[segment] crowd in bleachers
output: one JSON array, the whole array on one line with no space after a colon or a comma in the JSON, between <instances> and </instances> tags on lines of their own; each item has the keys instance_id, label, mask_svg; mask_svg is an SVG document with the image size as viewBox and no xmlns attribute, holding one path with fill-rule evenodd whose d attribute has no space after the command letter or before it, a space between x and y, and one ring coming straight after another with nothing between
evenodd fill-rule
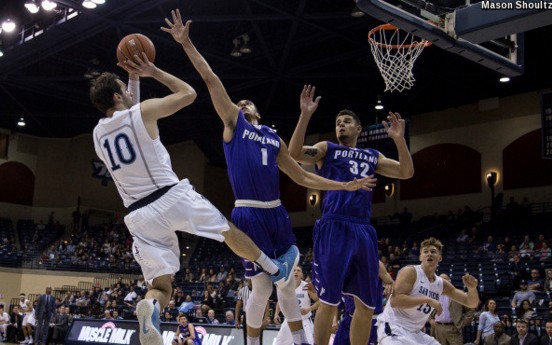
<instances>
[{"instance_id":1,"label":"crowd in bleachers","mask_svg":"<svg viewBox=\"0 0 552 345\"><path fill-rule=\"evenodd\" d=\"M449 274L454 285L461 288L461 276L467 272L479 278L479 289L482 302L494 300L496 314L505 324L507 334L514 334L517 320L528 319L531 333L543 334L546 320L552 320L552 254L548 229L552 217L551 213L532 215L527 206L515 205L513 198L491 221L483 222L482 214L467 207L447 214L426 216L414 221L407 209L385 220L378 220L377 230L379 235L378 247L381 260L393 278L403 266L418 263L420 241L429 236L436 236L445 243L442 261L438 272ZM173 298L161 316L164 321L177 322L178 317L184 315L193 323L233 324L241 315L234 315L239 290L249 288L243 278L244 270L239 261L224 244L200 238L187 266L175 276ZM30 241L43 249L40 255L42 266L51 269L91 269L108 272L139 272L139 268L132 257L130 235L124 225L116 223L93 227L74 233L66 239L58 237L48 243L40 237L39 224L35 224ZM68 289L56 289L57 305L67 307L67 314L73 317L108 319L135 319L134 310L137 302L144 297L147 288L143 279L121 281L105 286L98 284ZM296 231L299 245L302 249L301 263L308 281L312 256L312 229L304 228ZM5 235L0 245L0 253L17 250L13 227L9 221L0 220L0 232ZM486 311L484 306L476 315L474 323L466 329L466 342L475 340L480 314ZM268 308L266 323L272 322L276 296L272 296ZM13 306L5 308L13 317ZM509 211L518 216L512 221ZM18 225L18 229L24 229L25 225Z\"/></svg>"}]
</instances>

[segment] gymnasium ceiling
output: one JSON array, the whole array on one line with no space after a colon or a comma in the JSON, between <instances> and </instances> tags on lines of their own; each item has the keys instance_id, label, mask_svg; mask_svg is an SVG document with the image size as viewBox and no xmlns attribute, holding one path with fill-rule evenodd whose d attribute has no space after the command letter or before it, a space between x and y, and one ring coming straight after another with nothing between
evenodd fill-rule
<instances>
[{"instance_id":1,"label":"gymnasium ceiling","mask_svg":"<svg viewBox=\"0 0 552 345\"><path fill-rule=\"evenodd\" d=\"M124 77L124 71L116 67L115 49L120 38L130 33L139 32L150 36L157 49L156 65L184 79L197 89L198 98L193 105L160 122L161 139L167 144L193 139L215 165L223 162L221 143L222 126L215 113L203 83L180 48L169 35L159 29L170 10L179 7L184 17L193 19L191 38L222 80L234 102L247 97L257 104L265 124L275 125L284 140L289 140L299 113L298 95L304 83L315 84L322 100L309 129L310 133L333 131L333 117L338 110L345 108L356 110L364 124L375 123L374 104L380 94L386 109L399 111L407 118L421 113L455 107L490 97L511 95L549 87L552 74L549 57L540 50L552 34L550 26L526 32L525 74L504 85L498 82L500 75L475 63L433 47L427 48L415 64L414 71L416 81L412 90L401 93L384 93L384 83L372 57L366 36L369 29L382 23L368 16L354 18L350 14L355 2L351 0L126 0L109 0L94 10L83 9L81 0L59 0L58 10L68 7L83 10L77 17L59 25L51 26L55 16L42 11L32 16L24 9L22 0L1 0L0 5L0 21L8 16L25 25L37 24L36 30L47 28L43 34L23 44L18 43L20 36L3 32L0 36L5 54L0 60L0 128L45 137L65 138L91 132L100 115L90 104L86 74L95 71L113 71ZM252 52L237 58L230 56L234 38L245 33L249 35ZM142 98L164 96L167 89L147 79L142 82ZM22 129L16 126L17 120L23 116L28 124Z\"/></svg>"}]
</instances>

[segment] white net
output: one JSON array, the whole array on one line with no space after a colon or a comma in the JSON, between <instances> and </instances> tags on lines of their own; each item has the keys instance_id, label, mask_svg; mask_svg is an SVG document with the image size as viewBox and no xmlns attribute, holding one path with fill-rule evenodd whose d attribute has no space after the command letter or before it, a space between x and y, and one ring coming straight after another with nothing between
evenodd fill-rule
<instances>
[{"instance_id":1,"label":"white net","mask_svg":"<svg viewBox=\"0 0 552 345\"><path fill-rule=\"evenodd\" d=\"M412 34L402 32L397 28L389 24L384 24L370 31L368 38L374 58L384 80L386 87L384 91L396 91L401 92L412 87L415 81L413 73L413 67L416 60L422 51L427 46L432 44L426 40L418 40Z\"/></svg>"}]
</instances>

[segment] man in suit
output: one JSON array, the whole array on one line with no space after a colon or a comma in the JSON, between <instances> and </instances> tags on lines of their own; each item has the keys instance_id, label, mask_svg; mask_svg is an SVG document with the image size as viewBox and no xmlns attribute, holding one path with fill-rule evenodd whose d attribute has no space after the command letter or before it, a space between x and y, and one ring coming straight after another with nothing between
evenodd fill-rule
<instances>
[{"instance_id":1,"label":"man in suit","mask_svg":"<svg viewBox=\"0 0 552 345\"><path fill-rule=\"evenodd\" d=\"M519 319L516 323L516 327L517 333L512 336L510 341L510 345L538 345L538 339L535 335L528 333L528 322L523 319Z\"/></svg>"},{"instance_id":2,"label":"man in suit","mask_svg":"<svg viewBox=\"0 0 552 345\"><path fill-rule=\"evenodd\" d=\"M38 300L37 307L35 312L35 316L37 320L37 324L35 332L36 345L45 345L48 337L49 326L50 322L55 315L56 308L55 307L55 298L51 294L51 287L47 286L45 292L45 294L41 295Z\"/></svg>"},{"instance_id":3,"label":"man in suit","mask_svg":"<svg viewBox=\"0 0 552 345\"><path fill-rule=\"evenodd\" d=\"M22 331L22 324L23 316L20 311L19 306L15 305L13 308L10 319L10 323L7 328L7 342L18 342L21 337Z\"/></svg>"},{"instance_id":4,"label":"man in suit","mask_svg":"<svg viewBox=\"0 0 552 345\"><path fill-rule=\"evenodd\" d=\"M470 324L473 319L475 314L475 310L466 308L465 313L462 305L452 300L447 296L441 294L439 301L443 310L441 314L435 316L435 319L430 321L433 329L434 326L434 335L437 341L442 345L460 345L464 344L463 337L463 330L465 326ZM449 276L445 274L441 274L440 277L450 282Z\"/></svg>"},{"instance_id":5,"label":"man in suit","mask_svg":"<svg viewBox=\"0 0 552 345\"><path fill-rule=\"evenodd\" d=\"M69 317L66 313L65 306L59 306L59 313L55 317L55 322L53 328L53 340L57 343L63 344L64 338L69 325Z\"/></svg>"},{"instance_id":6,"label":"man in suit","mask_svg":"<svg viewBox=\"0 0 552 345\"><path fill-rule=\"evenodd\" d=\"M547 320L545 326L546 334L542 336L542 337L540 340L539 345L552 345L552 320Z\"/></svg>"},{"instance_id":7,"label":"man in suit","mask_svg":"<svg viewBox=\"0 0 552 345\"><path fill-rule=\"evenodd\" d=\"M498 321L500 322L496 322L493 326L494 332L494 334L490 334L485 337L484 340L483 345L510 345L510 343L511 337L504 333L505 327L504 323L502 321Z\"/></svg>"}]
</instances>

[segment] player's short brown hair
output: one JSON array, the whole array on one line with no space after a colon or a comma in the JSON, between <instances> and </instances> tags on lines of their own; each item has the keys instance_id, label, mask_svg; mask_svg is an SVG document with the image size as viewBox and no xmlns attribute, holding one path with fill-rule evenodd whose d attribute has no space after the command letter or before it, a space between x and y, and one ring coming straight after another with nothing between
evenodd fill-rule
<instances>
[{"instance_id":1,"label":"player's short brown hair","mask_svg":"<svg viewBox=\"0 0 552 345\"><path fill-rule=\"evenodd\" d=\"M359 118L353 111L346 109L342 109L344 110L340 110L336 116L336 121L338 117L347 115L352 117L355 121L357 125L361 125L361 123Z\"/></svg>"},{"instance_id":2,"label":"player's short brown hair","mask_svg":"<svg viewBox=\"0 0 552 345\"><path fill-rule=\"evenodd\" d=\"M105 114L108 109L112 108L115 104L113 98L114 93L122 94L122 91L120 85L117 81L119 78L118 76L112 73L104 72L99 76L91 81L90 92L90 99L94 106L104 114Z\"/></svg>"},{"instance_id":3,"label":"player's short brown hair","mask_svg":"<svg viewBox=\"0 0 552 345\"><path fill-rule=\"evenodd\" d=\"M431 238L426 239L420 243L420 249L431 246L435 246L440 253L442 252L443 245L441 241L433 237L429 237Z\"/></svg>"}]
</instances>

